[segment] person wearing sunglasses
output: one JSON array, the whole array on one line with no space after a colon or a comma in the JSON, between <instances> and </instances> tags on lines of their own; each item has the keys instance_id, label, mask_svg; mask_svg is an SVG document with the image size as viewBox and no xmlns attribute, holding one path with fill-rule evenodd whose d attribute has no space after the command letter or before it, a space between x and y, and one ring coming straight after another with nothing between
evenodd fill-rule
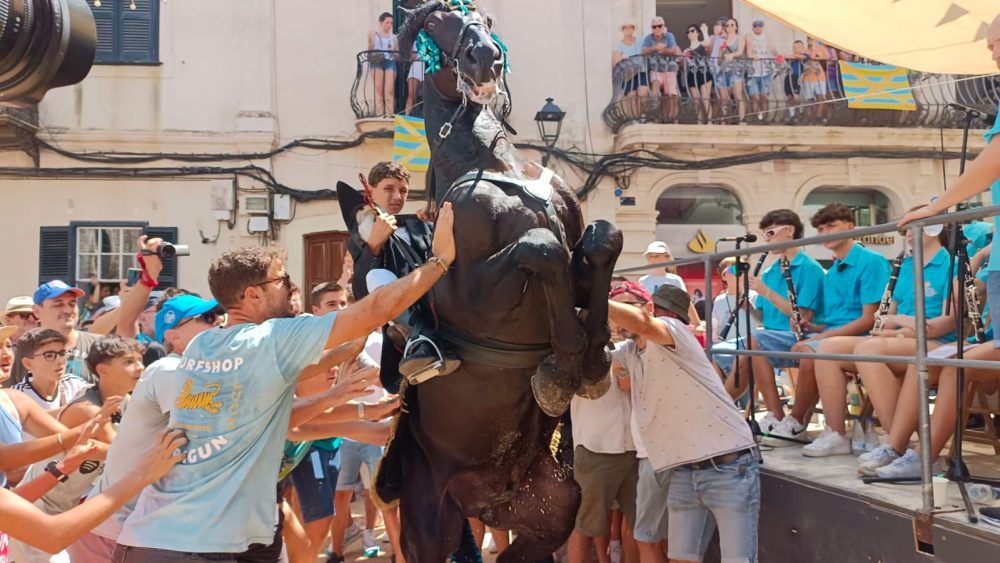
<instances>
[{"instance_id":1,"label":"person wearing sunglasses","mask_svg":"<svg viewBox=\"0 0 1000 563\"><path fill-rule=\"evenodd\" d=\"M29 331L18 341L18 355L27 374L23 380L12 387L23 392L46 410L52 410L65 406L89 385L85 379L66 373L67 363L67 338L60 332L45 328L37 328Z\"/></svg>"},{"instance_id":2,"label":"person wearing sunglasses","mask_svg":"<svg viewBox=\"0 0 1000 563\"><path fill-rule=\"evenodd\" d=\"M728 88L727 92L720 92L720 97L724 100L730 98L736 102L740 125L745 123L746 105L744 98L744 69L740 62L735 60L743 56L746 51L746 41L744 36L739 33L739 26L737 20L729 17L724 25L725 41L721 51L722 59L720 70L723 78L720 82L720 88ZM732 114L729 104L723 104L725 114Z\"/></svg>"},{"instance_id":3,"label":"person wearing sunglasses","mask_svg":"<svg viewBox=\"0 0 1000 563\"><path fill-rule=\"evenodd\" d=\"M818 262L810 257L799 247L771 252L774 259L759 277L750 276L750 289L759 293L756 305L760 313L763 328L755 333L751 341L751 349L770 351L778 350L787 351L796 342L791 326L792 308L788 296L788 285L779 263L782 258L789 260L789 269L802 320L811 320L822 307L824 270ZM752 358L740 357L740 373L748 373L747 369L752 362L755 387L760 393L768 412L760 422L761 431L769 432L786 417L775 379L775 368L789 368L797 366L797 362L781 359L757 357ZM805 227L796 212L788 209L776 209L765 214L759 223L764 243L774 244L802 238ZM748 384L747 378L741 378L739 395Z\"/></svg>"},{"instance_id":4,"label":"person wearing sunglasses","mask_svg":"<svg viewBox=\"0 0 1000 563\"><path fill-rule=\"evenodd\" d=\"M662 97L665 121L672 121L676 118L679 107L679 97L680 93L677 78L679 67L676 57L682 56L682 52L677 43L675 36L668 31L663 17L654 17L651 23L651 33L644 38L641 53L648 59L649 77L652 95Z\"/></svg>"},{"instance_id":5,"label":"person wearing sunglasses","mask_svg":"<svg viewBox=\"0 0 1000 563\"><path fill-rule=\"evenodd\" d=\"M691 24L687 26L687 35L690 45L684 52L685 56L685 65L684 84L691 97L695 99L695 105L699 115L699 123L708 123L711 119L711 94L713 79L708 55L713 44L713 37L706 37L708 29L707 24L702 23L701 27Z\"/></svg>"},{"instance_id":6,"label":"person wearing sunglasses","mask_svg":"<svg viewBox=\"0 0 1000 563\"><path fill-rule=\"evenodd\" d=\"M3 315L3 319L2 326L17 327L17 331L10 337L15 348L17 340L29 330L38 326L38 321L33 312L33 302L31 296L21 296L12 298L7 303Z\"/></svg>"}]
</instances>

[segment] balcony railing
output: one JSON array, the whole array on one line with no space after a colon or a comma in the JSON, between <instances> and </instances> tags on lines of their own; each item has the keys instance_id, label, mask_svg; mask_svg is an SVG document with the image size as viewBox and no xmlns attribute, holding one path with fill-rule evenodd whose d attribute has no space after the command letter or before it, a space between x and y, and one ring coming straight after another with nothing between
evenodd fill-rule
<instances>
[{"instance_id":1,"label":"balcony railing","mask_svg":"<svg viewBox=\"0 0 1000 563\"><path fill-rule=\"evenodd\" d=\"M949 103L956 103L991 113L996 109L999 78L995 76L971 77L906 71L916 106L916 111L848 108L839 67L835 61L797 61L766 59L734 59L640 55L621 60L613 70L613 98L602 114L605 123L615 132L628 123L702 123L764 125L819 125L887 127L962 127L963 116L947 107ZM651 90L654 80L667 86L658 93Z\"/></svg>"}]
</instances>

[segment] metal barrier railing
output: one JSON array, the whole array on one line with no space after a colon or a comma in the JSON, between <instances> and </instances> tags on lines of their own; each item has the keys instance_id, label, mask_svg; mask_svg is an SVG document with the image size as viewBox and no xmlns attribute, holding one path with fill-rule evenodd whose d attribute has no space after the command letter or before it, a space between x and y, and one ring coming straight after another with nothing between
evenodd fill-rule
<instances>
[{"instance_id":1,"label":"metal barrier railing","mask_svg":"<svg viewBox=\"0 0 1000 563\"><path fill-rule=\"evenodd\" d=\"M921 451L922 509L928 513L933 512L932 461L931 456L928 366L944 366L1000 370L1000 361L927 358L925 298L923 291L915 291L915 316L916 348L914 356L896 356L786 352L766 352L753 350L717 349L711 341L712 329L712 279L716 264L724 258L744 256L872 235L900 231L895 222L803 238L785 242L748 247L637 267L626 268L615 271L616 275L640 273L655 268L705 263L705 312L706 354L713 355L758 356L799 360L803 359L910 364L916 366L920 407L918 432ZM921 242L924 226L970 221L1000 214L1000 205L941 214L912 222L904 228L912 231L912 240ZM914 288L924 287L924 258L922 244L914 244L912 248L914 281ZM961 336L958 344L962 345Z\"/></svg>"}]
</instances>

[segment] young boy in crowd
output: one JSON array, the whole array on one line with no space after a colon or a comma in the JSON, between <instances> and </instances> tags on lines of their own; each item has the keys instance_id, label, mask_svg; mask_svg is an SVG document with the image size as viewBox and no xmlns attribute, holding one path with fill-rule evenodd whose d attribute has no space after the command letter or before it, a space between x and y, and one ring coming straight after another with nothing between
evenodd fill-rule
<instances>
[{"instance_id":1,"label":"young boy in crowd","mask_svg":"<svg viewBox=\"0 0 1000 563\"><path fill-rule=\"evenodd\" d=\"M27 373L24 379L12 387L25 393L46 410L54 410L65 406L89 385L85 380L74 375L67 375L67 338L62 333L52 329L38 328L28 331L18 342L18 355L22 365Z\"/></svg>"},{"instance_id":2,"label":"young boy in crowd","mask_svg":"<svg viewBox=\"0 0 1000 563\"><path fill-rule=\"evenodd\" d=\"M770 351L815 352L822 340L830 337L864 335L872 328L875 315L889 277L889 264L886 258L851 239L840 239L822 245L834 254L835 260L823 278L822 321L808 321L803 317L797 331L804 337L800 342L792 324L793 331L759 331L754 346L761 350ZM805 432L810 412L818 399L814 360L804 359L799 361L799 371L792 412L771 428L769 434L779 437L766 439L766 443L775 447L792 445L795 443L781 438L801 438ZM820 235L841 232L855 228L854 212L844 204L833 203L819 210L811 219L811 223Z\"/></svg>"}]
</instances>

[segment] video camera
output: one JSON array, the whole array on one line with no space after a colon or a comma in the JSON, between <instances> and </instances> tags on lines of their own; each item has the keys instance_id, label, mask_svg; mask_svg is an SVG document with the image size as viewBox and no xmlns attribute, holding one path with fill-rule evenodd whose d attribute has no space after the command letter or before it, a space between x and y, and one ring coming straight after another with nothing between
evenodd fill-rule
<instances>
[{"instance_id":1,"label":"video camera","mask_svg":"<svg viewBox=\"0 0 1000 563\"><path fill-rule=\"evenodd\" d=\"M0 105L23 107L37 104L50 89L79 83L87 76L95 59L97 36L93 15L86 0L0 0Z\"/></svg>"},{"instance_id":2,"label":"video camera","mask_svg":"<svg viewBox=\"0 0 1000 563\"><path fill-rule=\"evenodd\" d=\"M163 259L168 259L183 256L190 256L190 250L188 245L175 245L171 243L163 242L154 253L143 249L142 254L145 255L156 255Z\"/></svg>"}]
</instances>

